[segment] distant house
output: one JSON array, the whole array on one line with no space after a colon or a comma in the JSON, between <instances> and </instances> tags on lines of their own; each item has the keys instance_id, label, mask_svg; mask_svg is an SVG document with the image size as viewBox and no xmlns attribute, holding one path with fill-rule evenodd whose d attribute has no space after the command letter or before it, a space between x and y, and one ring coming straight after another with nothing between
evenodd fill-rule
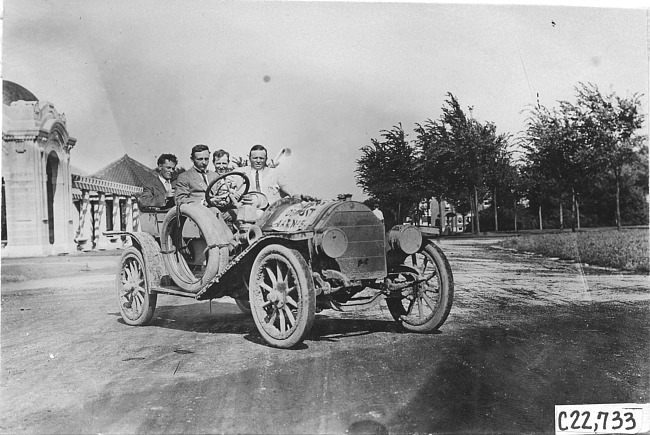
<instances>
[{"instance_id":1,"label":"distant house","mask_svg":"<svg viewBox=\"0 0 650 435\"><path fill-rule=\"evenodd\" d=\"M137 230L139 226L139 212L135 199L142 191L142 186L156 179L151 169L125 154L124 156L89 176L73 175L72 178L75 189L72 199L79 216L79 222L75 236L75 242L80 250L104 249L119 248L129 241L117 236L107 238L103 233L108 230Z\"/></svg>"},{"instance_id":2,"label":"distant house","mask_svg":"<svg viewBox=\"0 0 650 435\"><path fill-rule=\"evenodd\" d=\"M422 207L424 216L430 225L439 228L442 220L442 232L449 234L472 231L472 223L473 213L471 212L464 214L457 212L456 207L452 204L445 201L437 201L434 197L427 201L423 202ZM483 210L488 205L484 202L479 204L479 210Z\"/></svg>"}]
</instances>

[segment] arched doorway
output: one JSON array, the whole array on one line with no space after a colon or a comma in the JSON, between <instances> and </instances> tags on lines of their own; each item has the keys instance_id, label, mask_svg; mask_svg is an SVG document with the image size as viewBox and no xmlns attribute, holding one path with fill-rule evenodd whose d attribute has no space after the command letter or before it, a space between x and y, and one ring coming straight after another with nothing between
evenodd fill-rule
<instances>
[{"instance_id":1,"label":"arched doorway","mask_svg":"<svg viewBox=\"0 0 650 435\"><path fill-rule=\"evenodd\" d=\"M47 158L46 170L47 178L46 186L47 194L47 207L48 225L49 243L54 245L55 239L54 203L56 191L59 166L59 159L57 154L55 151L51 151Z\"/></svg>"}]
</instances>

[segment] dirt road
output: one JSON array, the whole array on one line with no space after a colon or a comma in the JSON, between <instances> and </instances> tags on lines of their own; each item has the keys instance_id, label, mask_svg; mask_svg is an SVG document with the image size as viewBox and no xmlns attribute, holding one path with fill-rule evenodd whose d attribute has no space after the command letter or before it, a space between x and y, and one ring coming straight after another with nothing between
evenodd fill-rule
<instances>
[{"instance_id":1,"label":"dirt road","mask_svg":"<svg viewBox=\"0 0 650 435\"><path fill-rule=\"evenodd\" d=\"M310 337L296 350L280 350L264 346L252 320L241 313L230 298L205 302L161 295L152 326L128 327L120 320L113 283L116 256L82 256L3 260L0 433L347 433L363 429L377 433L552 433L554 404L650 402L650 282L648 277L598 269L490 248L498 239L473 240L445 240L439 243L450 259L456 282L456 298L449 318L438 333L425 335L401 332L383 304L370 311L343 314L326 311L319 314Z\"/></svg>"}]
</instances>

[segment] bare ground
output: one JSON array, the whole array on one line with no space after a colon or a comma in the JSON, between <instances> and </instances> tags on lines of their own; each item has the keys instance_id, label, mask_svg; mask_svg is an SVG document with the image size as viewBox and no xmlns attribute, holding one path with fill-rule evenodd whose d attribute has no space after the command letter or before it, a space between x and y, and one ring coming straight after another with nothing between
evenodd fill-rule
<instances>
[{"instance_id":1,"label":"bare ground","mask_svg":"<svg viewBox=\"0 0 650 435\"><path fill-rule=\"evenodd\" d=\"M200 303L184 298L161 296L152 326L128 327L120 320L113 284L117 256L82 256L3 260L0 433L278 433L351 433L361 425L394 433L553 433L553 408L554 404L650 402L650 298L648 277L494 249L497 239L439 241L450 261L456 281L456 299L450 317L437 334L419 334L401 332L383 304L371 310L355 313L321 312L305 345L290 351L269 348L262 342L251 319L240 313L230 298Z\"/></svg>"}]
</instances>

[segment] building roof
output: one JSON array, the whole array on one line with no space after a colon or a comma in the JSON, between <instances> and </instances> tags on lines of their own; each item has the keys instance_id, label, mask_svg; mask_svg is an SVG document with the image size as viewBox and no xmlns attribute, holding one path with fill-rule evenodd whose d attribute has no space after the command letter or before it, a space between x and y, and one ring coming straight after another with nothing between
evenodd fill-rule
<instances>
[{"instance_id":1,"label":"building roof","mask_svg":"<svg viewBox=\"0 0 650 435\"><path fill-rule=\"evenodd\" d=\"M32 93L28 90L20 85L10 81L3 80L3 105L10 105L12 102L21 100L26 101L39 101L37 97Z\"/></svg>"},{"instance_id":2,"label":"building roof","mask_svg":"<svg viewBox=\"0 0 650 435\"><path fill-rule=\"evenodd\" d=\"M73 187L73 199L81 199L82 191L95 192L101 192L110 194L114 194L126 196L136 195L142 192L142 187L124 184L112 181L105 180L92 177L85 177L77 175L72 175Z\"/></svg>"},{"instance_id":3,"label":"building roof","mask_svg":"<svg viewBox=\"0 0 650 435\"><path fill-rule=\"evenodd\" d=\"M95 178L133 186L141 187L151 183L157 178L152 169L133 159L126 154L90 176Z\"/></svg>"}]
</instances>

